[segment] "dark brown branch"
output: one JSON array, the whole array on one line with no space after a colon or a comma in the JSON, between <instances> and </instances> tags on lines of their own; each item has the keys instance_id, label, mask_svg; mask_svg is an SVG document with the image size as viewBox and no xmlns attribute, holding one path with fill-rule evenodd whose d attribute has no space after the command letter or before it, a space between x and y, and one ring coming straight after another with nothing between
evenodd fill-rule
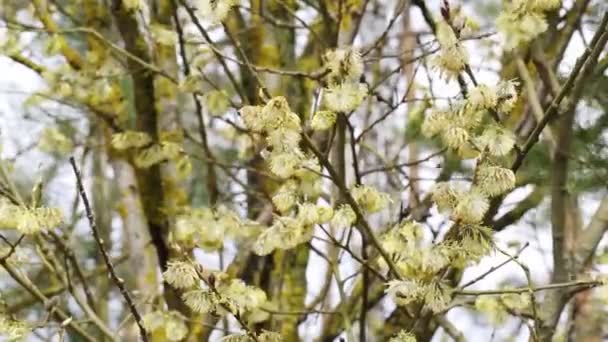
<instances>
[{"instance_id":1,"label":"dark brown branch","mask_svg":"<svg viewBox=\"0 0 608 342\"><path fill-rule=\"evenodd\" d=\"M214 165L215 157L209 147L207 136L207 131L203 114L203 106L196 93L191 95L194 102L198 125L198 130L201 141L201 145L208 161L206 163L206 179L207 190L209 194L209 201L212 206L216 204L219 196L216 171ZM173 17L177 33L179 48L179 53L183 63L184 69L184 74L188 77L191 73L191 71L188 59L186 55L184 35L183 29L178 17L177 10L177 5L174 0L172 1L174 8Z\"/></svg>"},{"instance_id":2,"label":"dark brown branch","mask_svg":"<svg viewBox=\"0 0 608 342\"><path fill-rule=\"evenodd\" d=\"M219 62L234 88L239 95L242 101L247 101L247 97L245 95L243 89L239 85L234 75L228 66L224 58L219 53L214 47L212 50L216 58ZM194 24L198 30L210 46L215 47L215 44L195 14L193 9L189 7L187 3L183 0L178 0L179 2L186 11Z\"/></svg>"},{"instance_id":3,"label":"dark brown branch","mask_svg":"<svg viewBox=\"0 0 608 342\"><path fill-rule=\"evenodd\" d=\"M378 251L389 267L389 268L396 278L400 278L400 274L396 266L391 258L375 236L371 227L365 218L360 208L348 190L346 185L327 158L322 153L314 144L310 137L304 134L303 137L303 142L313 153L320 161L321 165L325 167L332 178L332 182L337 186L347 202L355 212L358 224L369 238L371 243Z\"/></svg>"},{"instance_id":4,"label":"dark brown branch","mask_svg":"<svg viewBox=\"0 0 608 342\"><path fill-rule=\"evenodd\" d=\"M74 157L70 157L70 163L76 178L77 188L83 203L92 233L100 251L107 268L113 281L119 289L121 294L127 303L129 308L135 319L140 331L140 336L144 342L148 341L147 333L143 325L142 317L138 311L132 298L125 286L124 281L117 275L112 262L105 248L104 243L99 234L93 213L83 185L81 174L76 164Z\"/></svg>"},{"instance_id":5,"label":"dark brown branch","mask_svg":"<svg viewBox=\"0 0 608 342\"><path fill-rule=\"evenodd\" d=\"M578 85L576 86L581 86L584 81L584 77L579 78L580 73L584 73L582 69L590 55L602 51L604 44L598 44L602 36L606 36L608 33L606 30L608 26L608 12L604 16L594 38L596 44L592 44L577 60L575 65L566 82L561 88L559 93L553 100L550 105L545 111L542 119L535 128L528 138L524 146L511 167L514 172L518 170L521 166L528 153L538 140L541 133L549 122L559 113L559 108L562 102L575 86L575 80Z\"/></svg>"}]
</instances>

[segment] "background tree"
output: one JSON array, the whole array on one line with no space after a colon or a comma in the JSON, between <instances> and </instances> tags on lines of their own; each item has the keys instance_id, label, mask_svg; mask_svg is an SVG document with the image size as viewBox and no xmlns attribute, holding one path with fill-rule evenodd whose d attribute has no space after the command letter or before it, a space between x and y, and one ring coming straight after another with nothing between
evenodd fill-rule
<instances>
[{"instance_id":1,"label":"background tree","mask_svg":"<svg viewBox=\"0 0 608 342\"><path fill-rule=\"evenodd\" d=\"M522 339L599 341L604 338L606 301L602 263L606 262L603 239L608 223L606 134L608 9L601 0L481 1L263 0L3 0L0 4L1 63L7 67L1 125L3 150L0 162L0 277L1 289L0 333L11 339L94 341L132 340L157 341L276 341L321 340L398 341Z\"/></svg>"}]
</instances>

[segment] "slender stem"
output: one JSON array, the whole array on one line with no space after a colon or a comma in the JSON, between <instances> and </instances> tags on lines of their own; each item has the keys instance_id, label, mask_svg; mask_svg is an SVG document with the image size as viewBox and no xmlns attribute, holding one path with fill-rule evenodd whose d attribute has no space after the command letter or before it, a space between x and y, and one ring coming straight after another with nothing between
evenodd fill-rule
<instances>
[{"instance_id":1,"label":"slender stem","mask_svg":"<svg viewBox=\"0 0 608 342\"><path fill-rule=\"evenodd\" d=\"M578 281L567 282L561 283L555 283L542 286L534 287L527 287L508 289L487 290L481 291L470 291L460 290L454 291L454 294L459 295L470 296L493 295L514 294L529 293L530 291L535 292L574 287L591 288L604 285L602 281L584 281L580 280Z\"/></svg>"},{"instance_id":2,"label":"slender stem","mask_svg":"<svg viewBox=\"0 0 608 342\"><path fill-rule=\"evenodd\" d=\"M303 141L306 145L320 161L323 166L327 169L333 181L344 196L347 202L355 212L359 226L364 230L372 244L378 251L389 267L392 273L400 279L400 274L396 266L373 232L371 227L365 218L360 208L348 190L345 183L340 178L338 174L327 158L322 153L314 144L310 137L304 134L303 137Z\"/></svg>"},{"instance_id":3,"label":"slender stem","mask_svg":"<svg viewBox=\"0 0 608 342\"><path fill-rule=\"evenodd\" d=\"M119 289L129 308L135 319L140 331L140 336L144 342L148 341L147 333L143 325L142 317L138 311L132 298L125 286L124 281L117 275L112 262L105 248L104 243L99 234L94 215L84 188L81 174L76 164L74 157L70 157L70 163L76 178L78 191L81 197L93 236L99 248L107 268L113 281Z\"/></svg>"}]
</instances>

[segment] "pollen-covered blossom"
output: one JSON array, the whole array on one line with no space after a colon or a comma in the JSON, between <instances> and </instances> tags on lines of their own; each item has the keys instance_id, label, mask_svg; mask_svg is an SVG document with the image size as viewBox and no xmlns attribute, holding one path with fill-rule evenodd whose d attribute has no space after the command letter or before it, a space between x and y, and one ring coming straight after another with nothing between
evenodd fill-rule
<instances>
[{"instance_id":1,"label":"pollen-covered blossom","mask_svg":"<svg viewBox=\"0 0 608 342\"><path fill-rule=\"evenodd\" d=\"M437 38L441 48L439 55L433 60L435 67L439 69L442 76L446 78L448 81L458 76L465 68L468 63L468 55L465 49L459 42L455 33L448 23L443 20L437 23Z\"/></svg>"},{"instance_id":2,"label":"pollen-covered blossom","mask_svg":"<svg viewBox=\"0 0 608 342\"><path fill-rule=\"evenodd\" d=\"M322 170L317 157L315 156L309 155L302 160L298 169L295 173L296 177L303 181L313 181L319 179Z\"/></svg>"},{"instance_id":3,"label":"pollen-covered blossom","mask_svg":"<svg viewBox=\"0 0 608 342\"><path fill-rule=\"evenodd\" d=\"M447 182L437 182L433 188L431 198L436 205L439 212L444 212L453 210L457 204L459 198L462 194L462 191L453 187Z\"/></svg>"},{"instance_id":4,"label":"pollen-covered blossom","mask_svg":"<svg viewBox=\"0 0 608 342\"><path fill-rule=\"evenodd\" d=\"M451 122L450 123L451 125L460 127L465 129L471 132L476 128L480 126L486 113L482 110L475 110L468 106L464 100L453 105L452 113L450 117Z\"/></svg>"},{"instance_id":5,"label":"pollen-covered blossom","mask_svg":"<svg viewBox=\"0 0 608 342\"><path fill-rule=\"evenodd\" d=\"M411 241L416 242L420 240L423 236L423 229L421 225L417 222L413 221L403 221L397 228L397 233L403 238L407 241Z\"/></svg>"},{"instance_id":6,"label":"pollen-covered blossom","mask_svg":"<svg viewBox=\"0 0 608 342\"><path fill-rule=\"evenodd\" d=\"M458 44L458 39L455 33L450 25L444 20L440 20L437 24L436 29L436 34L437 40L442 48L446 48L451 47Z\"/></svg>"},{"instance_id":7,"label":"pollen-covered blossom","mask_svg":"<svg viewBox=\"0 0 608 342\"><path fill-rule=\"evenodd\" d=\"M301 136L300 132L295 130L284 127L278 127L268 133L267 140L268 145L272 146L277 151L289 151L293 149L297 148L301 140Z\"/></svg>"},{"instance_id":8,"label":"pollen-covered blossom","mask_svg":"<svg viewBox=\"0 0 608 342\"><path fill-rule=\"evenodd\" d=\"M332 207L322 205L318 205L316 206L318 218L318 223L323 223L327 222L331 220L334 214L334 211Z\"/></svg>"},{"instance_id":9,"label":"pollen-covered blossom","mask_svg":"<svg viewBox=\"0 0 608 342\"><path fill-rule=\"evenodd\" d=\"M356 109L363 101L367 95L368 90L366 85L362 83L347 82L334 85L332 85L325 89L324 96L324 101L328 109L332 111L339 112L348 113Z\"/></svg>"},{"instance_id":10,"label":"pollen-covered blossom","mask_svg":"<svg viewBox=\"0 0 608 342\"><path fill-rule=\"evenodd\" d=\"M422 229L419 224L413 221L404 221L388 230L380 236L380 242L382 246L389 255L395 255L395 259L404 259L408 257L403 254L409 251L418 251L417 246L422 237ZM383 258L379 258L379 261L383 269L388 266Z\"/></svg>"},{"instance_id":11,"label":"pollen-covered blossom","mask_svg":"<svg viewBox=\"0 0 608 342\"><path fill-rule=\"evenodd\" d=\"M477 110L484 109L491 109L496 107L498 100L498 96L496 90L486 85L480 85L473 88L469 91L467 99L468 101L468 105Z\"/></svg>"},{"instance_id":12,"label":"pollen-covered blossom","mask_svg":"<svg viewBox=\"0 0 608 342\"><path fill-rule=\"evenodd\" d=\"M300 120L296 113L292 112L286 99L281 96L277 96L268 101L268 103L261 109L260 118L262 120L264 129L268 132L281 126L295 130L300 130Z\"/></svg>"},{"instance_id":13,"label":"pollen-covered blossom","mask_svg":"<svg viewBox=\"0 0 608 342\"><path fill-rule=\"evenodd\" d=\"M319 222L319 217L316 204L308 202L298 205L298 217L303 223L308 225L315 224Z\"/></svg>"},{"instance_id":14,"label":"pollen-covered blossom","mask_svg":"<svg viewBox=\"0 0 608 342\"><path fill-rule=\"evenodd\" d=\"M221 298L214 292L209 289L197 289L186 292L182 296L183 301L193 311L200 314L216 312L221 302Z\"/></svg>"},{"instance_id":15,"label":"pollen-covered blossom","mask_svg":"<svg viewBox=\"0 0 608 342\"><path fill-rule=\"evenodd\" d=\"M301 121L299 115L291 111L289 111L285 113L285 114L282 118L281 123L281 127L284 127L288 129L296 131L301 132Z\"/></svg>"},{"instance_id":16,"label":"pollen-covered blossom","mask_svg":"<svg viewBox=\"0 0 608 342\"><path fill-rule=\"evenodd\" d=\"M452 149L457 151L460 156L464 158L471 158L476 156L477 152L473 150L470 142L472 134L482 121L484 112L463 103L455 104L450 110L438 110L433 112L425 118L421 128L423 135L430 138L439 135L444 143Z\"/></svg>"},{"instance_id":17,"label":"pollen-covered blossom","mask_svg":"<svg viewBox=\"0 0 608 342\"><path fill-rule=\"evenodd\" d=\"M460 197L452 215L453 219L456 220L467 223L474 223L482 221L489 208L489 200L484 194L479 191L472 190Z\"/></svg>"},{"instance_id":18,"label":"pollen-covered blossom","mask_svg":"<svg viewBox=\"0 0 608 342\"><path fill-rule=\"evenodd\" d=\"M270 227L262 232L258 237L254 243L252 248L255 254L260 256L264 256L269 254L277 248L278 244L280 244L279 237L279 233L278 228L274 227Z\"/></svg>"},{"instance_id":19,"label":"pollen-covered blossom","mask_svg":"<svg viewBox=\"0 0 608 342\"><path fill-rule=\"evenodd\" d=\"M333 219L332 217L330 224L336 229L343 229L351 227L355 223L357 218L356 214L352 208L348 204L343 204L334 211Z\"/></svg>"},{"instance_id":20,"label":"pollen-covered blossom","mask_svg":"<svg viewBox=\"0 0 608 342\"><path fill-rule=\"evenodd\" d=\"M296 182L292 180L289 180L283 184L272 197L272 201L275 206L279 212L284 213L288 212L296 203L298 195L297 194L298 186Z\"/></svg>"},{"instance_id":21,"label":"pollen-covered blossom","mask_svg":"<svg viewBox=\"0 0 608 342\"><path fill-rule=\"evenodd\" d=\"M236 235L242 230L243 223L239 215L235 212L223 205L219 205L214 211L215 223L220 226L222 231Z\"/></svg>"},{"instance_id":22,"label":"pollen-covered blossom","mask_svg":"<svg viewBox=\"0 0 608 342\"><path fill-rule=\"evenodd\" d=\"M533 0L532 3L532 8L533 10L542 11L549 11L558 9L561 5L561 0Z\"/></svg>"},{"instance_id":23,"label":"pollen-covered blossom","mask_svg":"<svg viewBox=\"0 0 608 342\"><path fill-rule=\"evenodd\" d=\"M396 228L393 228L382 234L379 238L380 243L383 249L390 255L396 255L400 254L405 251L407 247L408 241L398 234ZM382 263L385 259L381 258L378 260ZM384 268L385 265L380 265Z\"/></svg>"},{"instance_id":24,"label":"pollen-covered blossom","mask_svg":"<svg viewBox=\"0 0 608 342\"><path fill-rule=\"evenodd\" d=\"M263 342L281 342L284 340L283 339L282 335L276 332L264 330L262 330L262 331L258 336L258 341Z\"/></svg>"},{"instance_id":25,"label":"pollen-covered blossom","mask_svg":"<svg viewBox=\"0 0 608 342\"><path fill-rule=\"evenodd\" d=\"M264 128L264 122L262 119L262 112L263 106L243 106L239 111L240 116L244 123L247 128L255 132L261 132Z\"/></svg>"},{"instance_id":26,"label":"pollen-covered blossom","mask_svg":"<svg viewBox=\"0 0 608 342\"><path fill-rule=\"evenodd\" d=\"M169 315L166 321L165 328L165 336L168 341L181 341L185 338L188 333L188 328L186 324L184 319L179 316L178 315L177 311L174 315Z\"/></svg>"},{"instance_id":27,"label":"pollen-covered blossom","mask_svg":"<svg viewBox=\"0 0 608 342\"><path fill-rule=\"evenodd\" d=\"M54 227L62 223L63 218L61 213L59 210L46 208L29 209L12 204L9 200L3 197L0 197L0 229L4 228L17 229L25 234L31 234Z\"/></svg>"},{"instance_id":28,"label":"pollen-covered blossom","mask_svg":"<svg viewBox=\"0 0 608 342\"><path fill-rule=\"evenodd\" d=\"M169 141L163 141L158 144L154 144L151 146L139 151L135 157L134 161L137 167L142 168L148 168L154 165L162 162L168 160L176 159L179 155L181 151L181 146L177 143Z\"/></svg>"},{"instance_id":29,"label":"pollen-covered blossom","mask_svg":"<svg viewBox=\"0 0 608 342\"><path fill-rule=\"evenodd\" d=\"M238 159L243 160L250 159L253 155L255 143L251 135L247 134L242 134L237 137L237 143L238 148Z\"/></svg>"},{"instance_id":30,"label":"pollen-covered blossom","mask_svg":"<svg viewBox=\"0 0 608 342\"><path fill-rule=\"evenodd\" d=\"M431 277L436 274L450 264L450 260L448 255L443 250L437 246L428 247L408 248L397 253L396 265L399 272L403 277L408 278L426 279L427 277Z\"/></svg>"},{"instance_id":31,"label":"pollen-covered blossom","mask_svg":"<svg viewBox=\"0 0 608 342\"><path fill-rule=\"evenodd\" d=\"M451 246L446 246L446 248L450 248L454 251L451 253L451 262L454 267L463 268L473 263L477 262L491 251L494 245L493 238L493 233L491 228L478 224L461 224L454 230L455 234L452 240Z\"/></svg>"},{"instance_id":32,"label":"pollen-covered blossom","mask_svg":"<svg viewBox=\"0 0 608 342\"><path fill-rule=\"evenodd\" d=\"M443 132L442 137L443 142L449 147L453 149L460 149L467 145L470 137L469 132L465 129L461 127L453 126L454 127L449 127Z\"/></svg>"},{"instance_id":33,"label":"pollen-covered blossom","mask_svg":"<svg viewBox=\"0 0 608 342\"><path fill-rule=\"evenodd\" d=\"M291 177L299 168L302 160L300 155L296 153L290 152L283 152L281 153L273 153L270 157L270 169L272 173L281 178L285 179Z\"/></svg>"},{"instance_id":34,"label":"pollen-covered blossom","mask_svg":"<svg viewBox=\"0 0 608 342\"><path fill-rule=\"evenodd\" d=\"M310 225L319 224L327 222L332 219L333 213L333 208L308 202L306 203L298 204L298 219L302 221L302 223L306 225Z\"/></svg>"},{"instance_id":35,"label":"pollen-covered blossom","mask_svg":"<svg viewBox=\"0 0 608 342\"><path fill-rule=\"evenodd\" d=\"M170 341L180 341L184 339L188 332L188 328L185 322L185 318L177 311L170 310L172 311L157 310L146 314L143 318L143 325L148 332L157 336L163 336L163 339Z\"/></svg>"},{"instance_id":36,"label":"pollen-covered blossom","mask_svg":"<svg viewBox=\"0 0 608 342\"><path fill-rule=\"evenodd\" d=\"M228 14L232 7L237 4L237 0L198 0L196 8L197 8L197 12L200 16L213 23L222 22Z\"/></svg>"},{"instance_id":37,"label":"pollen-covered blossom","mask_svg":"<svg viewBox=\"0 0 608 342\"><path fill-rule=\"evenodd\" d=\"M129 131L125 131L125 132L113 134L111 138L111 144L113 148L119 150L123 150L131 148L138 148L143 147L151 143L153 141L148 134L144 132Z\"/></svg>"},{"instance_id":38,"label":"pollen-covered blossom","mask_svg":"<svg viewBox=\"0 0 608 342\"><path fill-rule=\"evenodd\" d=\"M14 212L16 215L15 221L18 226L10 228L15 228L24 234L33 234L51 229L63 223L64 218L62 213L59 209L43 207L35 208L29 208L19 207L17 211Z\"/></svg>"},{"instance_id":39,"label":"pollen-covered blossom","mask_svg":"<svg viewBox=\"0 0 608 342\"><path fill-rule=\"evenodd\" d=\"M450 124L450 113L446 111L439 111L435 110L425 117L421 129L422 133L425 137L430 138L444 131Z\"/></svg>"},{"instance_id":40,"label":"pollen-covered blossom","mask_svg":"<svg viewBox=\"0 0 608 342\"><path fill-rule=\"evenodd\" d=\"M446 48L442 48L439 54L433 61L434 66L439 70L442 77L449 81L457 77L465 68L468 63L468 59L469 59L467 51L459 44Z\"/></svg>"},{"instance_id":41,"label":"pollen-covered blossom","mask_svg":"<svg viewBox=\"0 0 608 342\"><path fill-rule=\"evenodd\" d=\"M221 247L223 244L225 232L222 225L216 221L212 210L208 208L191 209L177 217L173 234L175 241L186 246L197 246L207 250L214 250Z\"/></svg>"},{"instance_id":42,"label":"pollen-covered blossom","mask_svg":"<svg viewBox=\"0 0 608 342\"><path fill-rule=\"evenodd\" d=\"M312 231L309 225L304 225L298 218L282 216L277 218L276 216L272 226L277 229L279 233L277 237L279 242L276 248L285 249L293 248L299 244L310 240Z\"/></svg>"},{"instance_id":43,"label":"pollen-covered blossom","mask_svg":"<svg viewBox=\"0 0 608 342\"><path fill-rule=\"evenodd\" d=\"M301 178L299 190L303 198L316 198L320 196L323 192L323 180L320 176L315 178Z\"/></svg>"},{"instance_id":44,"label":"pollen-covered blossom","mask_svg":"<svg viewBox=\"0 0 608 342\"><path fill-rule=\"evenodd\" d=\"M530 293L522 293L518 294L514 293L505 293L500 296L501 301L504 305L512 310L519 311L525 310L530 307L531 302Z\"/></svg>"},{"instance_id":45,"label":"pollen-covered blossom","mask_svg":"<svg viewBox=\"0 0 608 342\"><path fill-rule=\"evenodd\" d=\"M503 324L508 317L507 308L502 304L500 299L495 296L479 296L475 301L474 305L476 310L484 314L484 318L485 316L493 326L499 326Z\"/></svg>"},{"instance_id":46,"label":"pollen-covered blossom","mask_svg":"<svg viewBox=\"0 0 608 342\"><path fill-rule=\"evenodd\" d=\"M143 324L146 330L150 332L153 332L158 329L163 327L164 323L165 317L164 313L161 311L153 311L144 315L143 320Z\"/></svg>"},{"instance_id":47,"label":"pollen-covered blossom","mask_svg":"<svg viewBox=\"0 0 608 342\"><path fill-rule=\"evenodd\" d=\"M262 330L262 332L256 336L256 338L251 337L249 334L232 334L224 336L219 340L222 342L253 342L257 341L262 342L282 342L283 340L282 336L278 333L270 331Z\"/></svg>"},{"instance_id":48,"label":"pollen-covered blossom","mask_svg":"<svg viewBox=\"0 0 608 342\"><path fill-rule=\"evenodd\" d=\"M398 334L394 336L389 339L389 342L417 342L416 338L414 334L405 330L401 330Z\"/></svg>"},{"instance_id":49,"label":"pollen-covered blossom","mask_svg":"<svg viewBox=\"0 0 608 342\"><path fill-rule=\"evenodd\" d=\"M266 141L271 148L272 152L269 157L263 156L269 159L270 169L272 173L281 178L288 178L292 176L297 172L301 170L301 164L306 160L304 154L298 147L301 140L301 125L299 116L290 109L287 100L283 97L279 96L272 99L263 107L255 106L257 107L248 106L244 107L240 110L240 114L246 127L254 131L267 134Z\"/></svg>"},{"instance_id":50,"label":"pollen-covered blossom","mask_svg":"<svg viewBox=\"0 0 608 342\"><path fill-rule=\"evenodd\" d=\"M498 105L498 111L502 114L509 115L517 102L518 98L517 89L518 82L511 80L501 82L497 85Z\"/></svg>"},{"instance_id":51,"label":"pollen-covered blossom","mask_svg":"<svg viewBox=\"0 0 608 342\"><path fill-rule=\"evenodd\" d=\"M177 39L177 35L175 31L168 29L162 25L158 24L151 24L149 29L152 37L154 41L160 45L166 46L170 46L174 45Z\"/></svg>"},{"instance_id":52,"label":"pollen-covered blossom","mask_svg":"<svg viewBox=\"0 0 608 342\"><path fill-rule=\"evenodd\" d=\"M493 125L485 129L481 135L475 138L475 144L481 151L486 150L491 155L499 157L507 155L513 148L515 144L515 137L513 133L505 128Z\"/></svg>"},{"instance_id":53,"label":"pollen-covered blossom","mask_svg":"<svg viewBox=\"0 0 608 342\"><path fill-rule=\"evenodd\" d=\"M370 186L364 185L358 185L351 189L352 196L360 207L369 213L374 213L379 211L385 208L391 201L389 195L385 193L380 192L374 188Z\"/></svg>"},{"instance_id":54,"label":"pollen-covered blossom","mask_svg":"<svg viewBox=\"0 0 608 342\"><path fill-rule=\"evenodd\" d=\"M265 303L267 299L265 292L258 288L248 285L240 279L233 279L226 285L222 286L217 290L221 293L222 298L226 298L231 304L233 313L238 312L241 314L256 309Z\"/></svg>"},{"instance_id":55,"label":"pollen-covered blossom","mask_svg":"<svg viewBox=\"0 0 608 342\"><path fill-rule=\"evenodd\" d=\"M144 5L143 0L123 0L122 3L123 6L125 10L130 11L138 11L142 9Z\"/></svg>"},{"instance_id":56,"label":"pollen-covered blossom","mask_svg":"<svg viewBox=\"0 0 608 342\"><path fill-rule=\"evenodd\" d=\"M253 251L258 255L265 255L269 254L275 249L288 249L296 247L299 244L309 241L312 237L312 225L306 225L298 218L286 216L274 216L273 225L261 233L256 240L253 246Z\"/></svg>"},{"instance_id":57,"label":"pollen-covered blossom","mask_svg":"<svg viewBox=\"0 0 608 342\"><path fill-rule=\"evenodd\" d=\"M439 312L443 310L448 306L452 299L452 294L453 290L448 285L441 282L431 282L429 283L416 280L392 280L387 283L388 287L386 291L395 301L397 305L406 305L417 300L421 300L427 308L434 312Z\"/></svg>"},{"instance_id":58,"label":"pollen-covered blossom","mask_svg":"<svg viewBox=\"0 0 608 342\"><path fill-rule=\"evenodd\" d=\"M477 172L478 184L479 189L489 196L495 196L503 194L515 187L516 178L512 170L497 166L484 165L480 167Z\"/></svg>"},{"instance_id":59,"label":"pollen-covered blossom","mask_svg":"<svg viewBox=\"0 0 608 342\"><path fill-rule=\"evenodd\" d=\"M38 218L34 213L27 210L22 210L19 218L18 223L17 229L25 234L32 234L42 230L42 228L40 224L40 220Z\"/></svg>"},{"instance_id":60,"label":"pollen-covered blossom","mask_svg":"<svg viewBox=\"0 0 608 342\"><path fill-rule=\"evenodd\" d=\"M27 335L31 333L32 328L28 326L25 322L18 321L11 318L3 312L0 316L0 336L2 336L8 341L21 341L27 338Z\"/></svg>"},{"instance_id":61,"label":"pollen-covered blossom","mask_svg":"<svg viewBox=\"0 0 608 342\"><path fill-rule=\"evenodd\" d=\"M358 51L357 51L352 48L340 48L326 53L324 57L325 59L325 65L329 71L328 78L333 81L340 82L358 82L364 70L363 62L361 56Z\"/></svg>"},{"instance_id":62,"label":"pollen-covered blossom","mask_svg":"<svg viewBox=\"0 0 608 342\"><path fill-rule=\"evenodd\" d=\"M406 280L405 281L399 280L392 280L387 283L387 287L386 292L398 305L407 305L416 300L420 298L423 291L422 286L418 281Z\"/></svg>"},{"instance_id":63,"label":"pollen-covered blossom","mask_svg":"<svg viewBox=\"0 0 608 342\"><path fill-rule=\"evenodd\" d=\"M65 155L69 154L73 149L74 145L71 139L67 136L57 127L48 127L43 130L40 136L38 144L38 148L42 151L48 153L54 154Z\"/></svg>"},{"instance_id":64,"label":"pollen-covered blossom","mask_svg":"<svg viewBox=\"0 0 608 342\"><path fill-rule=\"evenodd\" d=\"M168 262L166 271L162 274L165 281L171 285L176 288L185 289L193 287L199 283L199 277L195 267L192 263L184 261L172 260Z\"/></svg>"},{"instance_id":65,"label":"pollen-covered blossom","mask_svg":"<svg viewBox=\"0 0 608 342\"><path fill-rule=\"evenodd\" d=\"M220 342L251 342L255 341L254 339L247 334L239 333L234 333L236 334L231 334L223 336L220 340Z\"/></svg>"},{"instance_id":66,"label":"pollen-covered blossom","mask_svg":"<svg viewBox=\"0 0 608 342\"><path fill-rule=\"evenodd\" d=\"M442 311L447 308L450 303L452 299L452 294L453 290L446 284L442 282L432 282L425 287L424 292L424 303L427 308L436 313Z\"/></svg>"},{"instance_id":67,"label":"pollen-covered blossom","mask_svg":"<svg viewBox=\"0 0 608 342\"><path fill-rule=\"evenodd\" d=\"M333 127L336 121L337 116L335 112L329 111L318 111L314 113L311 122L311 128L314 130L325 130Z\"/></svg>"},{"instance_id":68,"label":"pollen-covered blossom","mask_svg":"<svg viewBox=\"0 0 608 342\"><path fill-rule=\"evenodd\" d=\"M518 0L514 2L507 4L505 9L501 13L496 20L496 24L498 28L505 40L505 50L509 51L515 48L521 44L529 42L545 31L548 25L541 10L534 11L534 8L527 7L536 1Z\"/></svg>"}]
</instances>

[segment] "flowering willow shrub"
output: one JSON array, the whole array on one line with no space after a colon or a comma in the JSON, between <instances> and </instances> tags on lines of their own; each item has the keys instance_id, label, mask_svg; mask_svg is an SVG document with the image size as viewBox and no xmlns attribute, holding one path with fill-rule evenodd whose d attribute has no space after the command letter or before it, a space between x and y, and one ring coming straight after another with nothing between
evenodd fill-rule
<instances>
[{"instance_id":1,"label":"flowering willow shrub","mask_svg":"<svg viewBox=\"0 0 608 342\"><path fill-rule=\"evenodd\" d=\"M491 198L505 194L515 187L515 175L509 168L502 166L501 160L514 148L515 137L498 122L483 124L493 120L489 113L497 113L499 106L501 115L508 115L509 106L499 102L507 100L515 102L517 94L511 81L492 87L480 85L470 90L469 96L449 109L438 109L425 118L422 127L424 134L430 137L438 135L443 143L463 158L475 159L476 165L473 171L473 180L468 187L458 186L443 182L437 183L430 196L440 212L445 213L453 223L444 241L421 251L411 245L408 249L407 243L416 243L415 236L421 236L415 230L422 230L414 223L408 223L404 226L397 226L387 233L383 240L390 252L397 256L397 265L400 269L411 270L405 280L390 280L388 291L395 299L398 304L404 305L416 300L424 302L432 311L439 312L445 309L451 302L451 290L447 285L437 281L437 273L449 266L460 268L476 262L490 252L493 244L491 228L483 225L484 219L490 207ZM499 89L509 88L511 92L500 97Z\"/></svg>"},{"instance_id":2,"label":"flowering willow shrub","mask_svg":"<svg viewBox=\"0 0 608 342\"><path fill-rule=\"evenodd\" d=\"M0 6L0 69L16 81L34 76L36 84L0 95L10 107L0 118L0 244L0 340L141 341L355 341L506 340L516 335L532 341L600 340L605 334L606 289L601 274L606 257L602 238L607 227L606 166L606 52L608 17L601 1L518 0L502 2L499 13L485 13L489 2L442 0L437 11L431 1L392 1L100 0L8 0ZM548 278L533 261L551 259ZM540 242L529 237L529 227L539 230Z\"/></svg>"}]
</instances>

